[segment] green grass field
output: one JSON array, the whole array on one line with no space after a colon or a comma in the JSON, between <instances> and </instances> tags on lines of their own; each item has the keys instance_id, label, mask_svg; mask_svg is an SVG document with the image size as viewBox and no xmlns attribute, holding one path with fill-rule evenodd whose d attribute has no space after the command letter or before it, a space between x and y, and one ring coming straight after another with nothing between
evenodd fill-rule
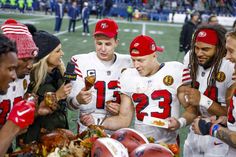
<instances>
[{"instance_id":1,"label":"green grass field","mask_svg":"<svg viewBox=\"0 0 236 157\"><path fill-rule=\"evenodd\" d=\"M115 19L119 25L119 45L117 49L117 52L125 54L128 54L129 44L135 36L141 34L145 34L150 36L154 38L157 44L165 48L164 52L159 54L158 60L161 62L170 61L178 61L182 62L184 54L179 52L178 53L179 35L181 30L182 24L175 24L163 23L144 21L138 21L128 22L123 19ZM76 28L77 28L75 32L68 33L67 29L69 22L65 15L63 22L62 28L60 33L53 33L54 25L55 21L54 16L48 15L43 15L43 13L35 13L31 16L27 15L12 13L8 13L0 12L0 23L2 24L5 20L9 18L13 18L18 20L23 23L30 23L35 25L38 30L44 30L54 34L59 37L62 43L62 48L65 54L63 59L65 64L69 61L71 56L76 54L87 53L94 50L94 45L92 36L95 24L97 20L92 16L90 20L90 30L91 36L82 36L82 26L81 21L77 21ZM70 128L74 131L76 130L75 121L73 121L77 118L75 112L69 112L69 118ZM186 135L186 129L180 131L181 143L181 148Z\"/></svg>"}]
</instances>

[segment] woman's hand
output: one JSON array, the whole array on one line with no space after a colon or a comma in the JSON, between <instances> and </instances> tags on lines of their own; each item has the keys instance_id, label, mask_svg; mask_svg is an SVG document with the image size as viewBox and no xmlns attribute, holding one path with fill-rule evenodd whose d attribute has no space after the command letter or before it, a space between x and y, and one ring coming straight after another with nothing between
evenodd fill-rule
<instances>
[{"instance_id":1,"label":"woman's hand","mask_svg":"<svg viewBox=\"0 0 236 157\"><path fill-rule=\"evenodd\" d=\"M58 101L61 100L68 98L67 97L70 93L72 89L72 84L70 83L66 84L61 85L61 86L56 92L56 96Z\"/></svg>"}]
</instances>

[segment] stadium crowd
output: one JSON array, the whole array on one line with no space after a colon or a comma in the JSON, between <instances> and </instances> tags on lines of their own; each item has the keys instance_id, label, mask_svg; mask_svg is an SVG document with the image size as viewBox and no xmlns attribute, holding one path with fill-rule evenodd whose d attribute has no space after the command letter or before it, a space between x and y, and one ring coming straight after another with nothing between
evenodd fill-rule
<instances>
[{"instance_id":1,"label":"stadium crowd","mask_svg":"<svg viewBox=\"0 0 236 157\"><path fill-rule=\"evenodd\" d=\"M170 144L179 151L179 128L189 127L188 137L184 142L183 157L232 157L236 155L236 104L235 100L236 82L236 27L228 30L218 23L216 15L210 16L207 22L199 22L201 11L199 8L197 12L191 12L191 18L186 20L181 32L179 50L186 52L182 63L174 61L159 63L157 57L159 52L165 51L148 35L137 35L129 44L129 54L120 54L115 51L119 43L119 27L115 20L108 18L102 18L96 23L95 28L91 33L94 41L94 51L83 54L73 55L66 67L61 59L64 54L60 40L54 35L42 30L38 30L32 25L25 25L13 19L6 20L1 26L2 33L0 37L0 144L0 156L14 152L13 142L16 138L16 146L22 148L33 141L41 142L42 132L52 132L58 129L69 130L67 112L68 108L77 114L78 134L83 132L94 125L100 126L112 137L118 134L116 140L125 145L127 149L122 147L118 152L125 152L132 157L134 149L122 143L131 131L136 136L142 137L147 145L144 149L143 157L149 157L144 152L153 150L150 143L155 143L157 147L160 143ZM153 156L160 157L180 156L180 152L159 147L158 151L153 152ZM192 9L197 1L180 1L168 1L172 7L176 5L176 11L180 11L177 7L181 6L185 9ZM102 14L110 14L114 4L129 3L128 1L117 0L108 5L105 0L104 8L100 10ZM90 35L87 25L88 20L85 13L89 3L85 2L84 7L78 14L82 14L84 29L84 34ZM200 1L207 2L205 6L210 13L216 13L216 1ZM97 149L91 149L91 156L107 156L103 148ZM54 11L61 15L64 2L60 4L55 4ZM56 20L55 31L60 31L61 16L57 15ZM133 1L134 8L140 5L149 5L146 1ZM166 4L162 1L158 1L159 10L164 9ZM124 128L131 128L135 131L125 130L123 134L116 132ZM72 7L71 16L76 18L77 11ZM73 18L68 31L74 30ZM103 144L110 151L112 144ZM98 139L91 142L96 146ZM232 1L222 1L226 5ZM131 137L131 141L135 141L137 137ZM181 105L184 111L180 112ZM81 4L77 2L72 5Z\"/></svg>"},{"instance_id":2,"label":"stadium crowd","mask_svg":"<svg viewBox=\"0 0 236 157\"><path fill-rule=\"evenodd\" d=\"M236 9L236 2L233 0L166 0L168 1L160 0L76 0L77 8L78 12L81 14L84 6L84 2L88 2L88 7L91 14L97 14L97 17L114 16L118 16L126 18L129 17L129 7L132 6L131 12L134 14L135 10L137 12L143 13L144 18L153 20L166 21L169 14L171 13L175 14L176 13L189 14L191 10L198 10L202 14L206 14L208 15L213 14L225 16L235 16L236 14L235 7ZM1 0L0 3L2 9L9 8L7 9L18 10L22 13L26 12L24 11L32 12L35 10L45 11L46 15L49 11L51 15L55 13L58 0ZM64 0L63 4L65 9L62 11L68 12L70 7L74 1L68 0Z\"/></svg>"}]
</instances>

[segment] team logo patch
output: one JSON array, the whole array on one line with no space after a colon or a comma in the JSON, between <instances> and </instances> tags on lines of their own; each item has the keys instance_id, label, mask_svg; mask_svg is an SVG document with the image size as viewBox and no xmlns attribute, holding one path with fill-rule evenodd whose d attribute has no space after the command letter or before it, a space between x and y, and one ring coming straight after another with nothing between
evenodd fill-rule
<instances>
[{"instance_id":1,"label":"team logo patch","mask_svg":"<svg viewBox=\"0 0 236 157\"><path fill-rule=\"evenodd\" d=\"M108 27L107 23L101 23L100 27L103 29L106 29Z\"/></svg>"},{"instance_id":2,"label":"team logo patch","mask_svg":"<svg viewBox=\"0 0 236 157\"><path fill-rule=\"evenodd\" d=\"M27 80L25 78L23 81L23 89L26 90L27 88Z\"/></svg>"},{"instance_id":3,"label":"team logo patch","mask_svg":"<svg viewBox=\"0 0 236 157\"><path fill-rule=\"evenodd\" d=\"M173 84L174 80L172 76L168 75L164 77L163 82L165 85L169 86Z\"/></svg>"},{"instance_id":4,"label":"team logo patch","mask_svg":"<svg viewBox=\"0 0 236 157\"><path fill-rule=\"evenodd\" d=\"M134 47L138 47L140 44L139 43L135 43L134 46Z\"/></svg>"},{"instance_id":5,"label":"team logo patch","mask_svg":"<svg viewBox=\"0 0 236 157\"><path fill-rule=\"evenodd\" d=\"M220 73L219 71L216 77L216 80L219 82L223 82L224 81L226 77L224 72L220 71Z\"/></svg>"},{"instance_id":6,"label":"team logo patch","mask_svg":"<svg viewBox=\"0 0 236 157\"><path fill-rule=\"evenodd\" d=\"M87 76L96 76L96 70L94 69L91 69L87 70Z\"/></svg>"},{"instance_id":7,"label":"team logo patch","mask_svg":"<svg viewBox=\"0 0 236 157\"><path fill-rule=\"evenodd\" d=\"M151 44L151 50L154 51L155 51L156 47L155 48L155 44Z\"/></svg>"},{"instance_id":8,"label":"team logo patch","mask_svg":"<svg viewBox=\"0 0 236 157\"><path fill-rule=\"evenodd\" d=\"M198 37L205 37L207 35L206 32L202 31L198 33Z\"/></svg>"}]
</instances>

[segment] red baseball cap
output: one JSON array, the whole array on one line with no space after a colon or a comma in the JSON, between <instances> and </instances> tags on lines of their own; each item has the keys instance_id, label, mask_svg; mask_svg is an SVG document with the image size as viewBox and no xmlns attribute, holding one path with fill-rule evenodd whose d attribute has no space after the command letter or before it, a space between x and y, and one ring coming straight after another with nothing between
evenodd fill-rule
<instances>
[{"instance_id":1,"label":"red baseball cap","mask_svg":"<svg viewBox=\"0 0 236 157\"><path fill-rule=\"evenodd\" d=\"M103 19L97 22L96 26L95 27L94 35L101 34L102 34L110 38L111 38L115 37L118 33L118 27L117 23L114 20L106 18L104 19Z\"/></svg>"},{"instance_id":2,"label":"red baseball cap","mask_svg":"<svg viewBox=\"0 0 236 157\"><path fill-rule=\"evenodd\" d=\"M130 55L135 57L136 56L142 56L149 55L157 51L162 52L163 52L164 49L156 45L155 41L150 37L145 35L140 35L133 39L133 40L130 45ZM134 49L139 50L137 51L131 51Z\"/></svg>"}]
</instances>

